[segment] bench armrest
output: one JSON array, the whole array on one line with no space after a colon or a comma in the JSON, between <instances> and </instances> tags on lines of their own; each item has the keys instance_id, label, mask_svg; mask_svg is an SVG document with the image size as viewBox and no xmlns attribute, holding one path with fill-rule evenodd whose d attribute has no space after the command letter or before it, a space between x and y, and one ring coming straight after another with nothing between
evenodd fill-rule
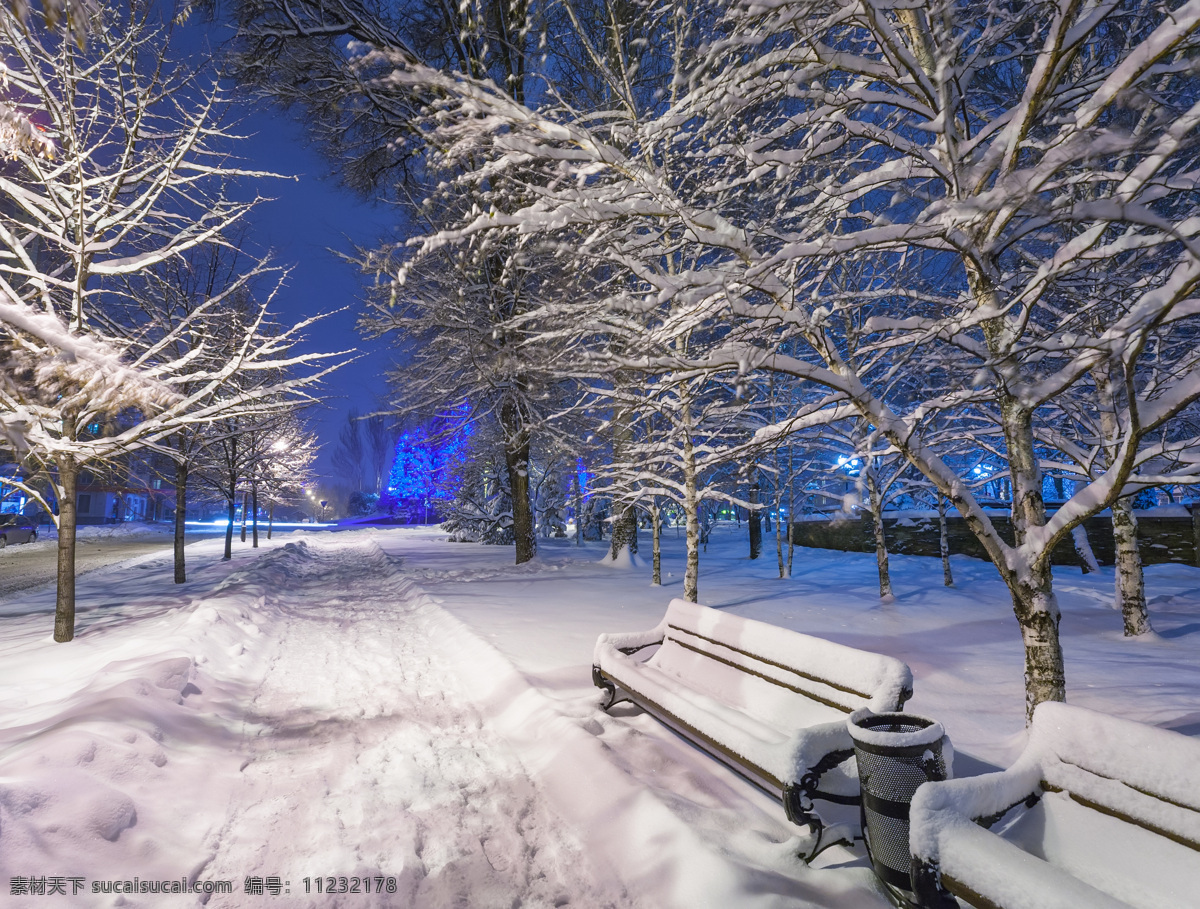
<instances>
[{"instance_id":1,"label":"bench armrest","mask_svg":"<svg viewBox=\"0 0 1200 909\"><path fill-rule=\"evenodd\" d=\"M1013 807L1041 794L1042 769L1037 761L1024 757L1007 770L961 779L923 783L917 790L912 801L910 842L914 856L934 861L938 859L936 834L946 823L946 818L960 818L965 823L973 825L986 820L994 821Z\"/></svg>"},{"instance_id":2,"label":"bench armrest","mask_svg":"<svg viewBox=\"0 0 1200 909\"><path fill-rule=\"evenodd\" d=\"M940 827L938 836L940 861L931 864L939 874L942 887L972 903L1006 909L1129 909L1128 904L1087 884L1066 871L1028 853L999 836L962 817Z\"/></svg>"},{"instance_id":3,"label":"bench armrest","mask_svg":"<svg viewBox=\"0 0 1200 909\"><path fill-rule=\"evenodd\" d=\"M1009 810L1041 795L1041 763L1026 754L1007 770L963 779L922 783L915 794L910 807L910 847L914 864L914 879L920 870L926 882L975 904L1006 909L1119 909L1127 909L1126 904L1092 887L1065 871L1027 852L987 828Z\"/></svg>"},{"instance_id":4,"label":"bench armrest","mask_svg":"<svg viewBox=\"0 0 1200 909\"><path fill-rule=\"evenodd\" d=\"M593 664L597 666L602 666L602 654L615 652L624 655L629 655L647 647L662 643L665 638L666 629L664 623L644 632L614 633L601 634L598 638L594 651Z\"/></svg>"}]
</instances>

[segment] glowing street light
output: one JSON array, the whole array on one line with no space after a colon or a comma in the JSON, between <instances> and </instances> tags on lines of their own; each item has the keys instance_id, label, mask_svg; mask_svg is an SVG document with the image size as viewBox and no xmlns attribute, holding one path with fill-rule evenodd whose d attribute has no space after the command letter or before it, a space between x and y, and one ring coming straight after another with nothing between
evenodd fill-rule
<instances>
[{"instance_id":1,"label":"glowing street light","mask_svg":"<svg viewBox=\"0 0 1200 909\"><path fill-rule=\"evenodd\" d=\"M837 462L837 467L844 469L851 475L857 474L860 468L861 462L859 458L853 458L846 456L839 456Z\"/></svg>"}]
</instances>

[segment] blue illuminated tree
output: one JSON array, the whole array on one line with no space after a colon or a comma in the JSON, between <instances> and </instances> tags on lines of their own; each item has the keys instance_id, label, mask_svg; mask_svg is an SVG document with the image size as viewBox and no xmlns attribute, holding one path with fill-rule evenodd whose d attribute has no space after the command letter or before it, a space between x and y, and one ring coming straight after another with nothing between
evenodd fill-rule
<instances>
[{"instance_id":1,"label":"blue illuminated tree","mask_svg":"<svg viewBox=\"0 0 1200 909\"><path fill-rule=\"evenodd\" d=\"M465 406L454 411L443 413L427 423L401 434L396 444L393 460L384 491L384 501L391 510L402 507L427 509L430 505L445 509L461 484L464 466L472 460L469 452L474 426L467 418Z\"/></svg>"},{"instance_id":2,"label":"blue illuminated tree","mask_svg":"<svg viewBox=\"0 0 1200 909\"><path fill-rule=\"evenodd\" d=\"M426 431L422 428L414 431L402 433L396 444L394 458L384 492L384 498L390 510L394 511L396 507L407 505L427 505L435 491L435 465L434 452Z\"/></svg>"}]
</instances>

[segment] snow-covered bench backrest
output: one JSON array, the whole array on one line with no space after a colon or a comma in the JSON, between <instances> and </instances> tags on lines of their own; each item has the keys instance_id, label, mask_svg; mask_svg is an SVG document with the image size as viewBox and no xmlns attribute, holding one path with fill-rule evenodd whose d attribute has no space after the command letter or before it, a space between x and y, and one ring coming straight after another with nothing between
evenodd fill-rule
<instances>
[{"instance_id":1,"label":"snow-covered bench backrest","mask_svg":"<svg viewBox=\"0 0 1200 909\"><path fill-rule=\"evenodd\" d=\"M1136 824L1198 850L1196 860L1200 869L1200 741L1188 736L1062 704L1044 703L1037 708L1031 729L1029 748L1041 764L1043 788L1050 792L1067 792L1075 802Z\"/></svg>"},{"instance_id":2,"label":"snow-covered bench backrest","mask_svg":"<svg viewBox=\"0 0 1200 909\"><path fill-rule=\"evenodd\" d=\"M938 868L943 886L972 903L1012 909L1065 909L1131 906L1141 909L1189 909L1200 904L1200 740L1059 703L1044 703L1035 710L1027 748L1007 771L923 785L913 798L910 846L915 857Z\"/></svg>"},{"instance_id":3,"label":"snow-covered bench backrest","mask_svg":"<svg viewBox=\"0 0 1200 909\"><path fill-rule=\"evenodd\" d=\"M664 639L796 690L846 712L866 706L879 713L894 709L912 695L912 675L906 664L891 657L863 651L679 599L672 600L660 629Z\"/></svg>"}]
</instances>

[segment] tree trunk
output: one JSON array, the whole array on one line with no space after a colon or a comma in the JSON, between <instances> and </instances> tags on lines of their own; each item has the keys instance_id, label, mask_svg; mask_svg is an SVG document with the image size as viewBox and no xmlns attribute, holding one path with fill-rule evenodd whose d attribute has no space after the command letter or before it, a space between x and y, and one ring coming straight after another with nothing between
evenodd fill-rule
<instances>
[{"instance_id":1,"label":"tree trunk","mask_svg":"<svg viewBox=\"0 0 1200 909\"><path fill-rule=\"evenodd\" d=\"M1115 597L1116 604L1122 611L1125 636L1135 636L1152 632L1145 596L1143 569L1137 537L1137 521L1128 498L1121 498L1114 501L1111 506L1113 530L1116 554Z\"/></svg>"},{"instance_id":2,"label":"tree trunk","mask_svg":"<svg viewBox=\"0 0 1200 909\"><path fill-rule=\"evenodd\" d=\"M576 528L575 535L576 546L581 548L583 540L583 523L584 519L583 510L583 501L580 478L579 480L578 470L573 480L573 496Z\"/></svg>"},{"instance_id":3,"label":"tree trunk","mask_svg":"<svg viewBox=\"0 0 1200 909\"><path fill-rule=\"evenodd\" d=\"M252 548L259 548L258 512L257 495L257 484L254 480L252 483L251 498L252 524Z\"/></svg>"},{"instance_id":4,"label":"tree trunk","mask_svg":"<svg viewBox=\"0 0 1200 909\"><path fill-rule=\"evenodd\" d=\"M881 600L889 602L894 599L891 586L888 555L882 513L882 497L872 471L865 471L870 504Z\"/></svg>"},{"instance_id":5,"label":"tree trunk","mask_svg":"<svg viewBox=\"0 0 1200 909\"><path fill-rule=\"evenodd\" d=\"M610 542L609 560L618 560L623 549L627 549L631 555L637 553L637 524L635 507L632 503L617 505L618 495L613 496L612 532ZM632 432L628 410L624 407L618 406L614 411L612 424L613 432L613 464L628 463L632 444ZM616 382L623 384L627 383L627 378L623 375L618 375ZM626 488L627 493L632 491Z\"/></svg>"},{"instance_id":6,"label":"tree trunk","mask_svg":"<svg viewBox=\"0 0 1200 909\"><path fill-rule=\"evenodd\" d=\"M1071 534L1076 551L1080 559L1082 573L1086 574L1099 571L1099 566L1093 552L1084 527L1081 523L1072 529Z\"/></svg>"},{"instance_id":7,"label":"tree trunk","mask_svg":"<svg viewBox=\"0 0 1200 909\"><path fill-rule=\"evenodd\" d=\"M788 545L787 566L787 577L790 578L793 570L794 547L793 536L791 529L795 520L794 500L795 500L792 469L791 455L789 451L788 509L787 536Z\"/></svg>"},{"instance_id":8,"label":"tree trunk","mask_svg":"<svg viewBox=\"0 0 1200 909\"><path fill-rule=\"evenodd\" d=\"M1027 720L1032 718L1033 711L1038 704L1047 701L1065 701L1065 670L1059 635L1060 614L1052 587L1050 567L1046 564L1033 567L1025 578L1014 578L1010 586L1016 616L1021 628L1025 651L1025 679Z\"/></svg>"},{"instance_id":9,"label":"tree trunk","mask_svg":"<svg viewBox=\"0 0 1200 909\"><path fill-rule=\"evenodd\" d=\"M788 577L783 548L783 536L784 522L780 513L780 508L782 501L782 489L777 486L774 497L774 506L776 513L776 518L774 524L774 532L776 544L779 578L783 579Z\"/></svg>"},{"instance_id":10,"label":"tree trunk","mask_svg":"<svg viewBox=\"0 0 1200 909\"><path fill-rule=\"evenodd\" d=\"M181 584L186 581L185 554L185 540L188 474L188 466L185 460L176 461L175 470L176 506L174 528L174 583Z\"/></svg>"},{"instance_id":11,"label":"tree trunk","mask_svg":"<svg viewBox=\"0 0 1200 909\"><path fill-rule=\"evenodd\" d=\"M700 539L699 504L694 447L691 432L691 414L689 393L685 387L681 393L681 412L683 428L683 448L682 469L684 477L684 507L686 527L686 558L684 580L683 598L694 603L698 602L699 555Z\"/></svg>"},{"instance_id":12,"label":"tree trunk","mask_svg":"<svg viewBox=\"0 0 1200 909\"><path fill-rule=\"evenodd\" d=\"M939 491L936 497L939 520L939 546L943 570L944 586L950 587L954 585L949 556L948 533L946 518L946 499Z\"/></svg>"},{"instance_id":13,"label":"tree trunk","mask_svg":"<svg viewBox=\"0 0 1200 909\"><path fill-rule=\"evenodd\" d=\"M506 401L501 409L501 419L505 440L505 457L511 496L515 550L515 563L520 564L530 561L537 553L534 517L530 499L529 464L530 440L528 431L520 425L520 417L516 405Z\"/></svg>"},{"instance_id":14,"label":"tree trunk","mask_svg":"<svg viewBox=\"0 0 1200 909\"><path fill-rule=\"evenodd\" d=\"M273 518L274 502L272 501L268 506L268 515L267 540L271 540L273 528Z\"/></svg>"},{"instance_id":15,"label":"tree trunk","mask_svg":"<svg viewBox=\"0 0 1200 909\"><path fill-rule=\"evenodd\" d=\"M67 642L73 640L75 629L75 567L77 508L77 489L78 465L70 455L62 455L58 461L58 498L59 512L57 558L57 587L54 638L56 642Z\"/></svg>"},{"instance_id":16,"label":"tree trunk","mask_svg":"<svg viewBox=\"0 0 1200 909\"><path fill-rule=\"evenodd\" d=\"M1023 556L1016 567L998 565L1009 587L1025 645L1027 721L1032 719L1033 708L1043 701L1065 701L1065 670L1059 635L1060 615L1053 589L1048 550L1043 550L1044 558L1027 564ZM1009 458L1014 540L1018 551L1026 542L1030 531L1045 526L1045 512L1042 494L1042 475L1034 444L1031 414L1013 397L1001 394L1000 410Z\"/></svg>"},{"instance_id":17,"label":"tree trunk","mask_svg":"<svg viewBox=\"0 0 1200 909\"><path fill-rule=\"evenodd\" d=\"M651 506L652 532L652 586L661 586L661 511L656 497Z\"/></svg>"},{"instance_id":18,"label":"tree trunk","mask_svg":"<svg viewBox=\"0 0 1200 909\"><path fill-rule=\"evenodd\" d=\"M1112 525L1115 548L1115 604L1122 612L1125 636L1135 636L1152 631L1146 604L1142 564L1137 536L1137 523L1130 498L1118 498L1111 503ZM1120 404L1127 400L1128 394L1123 382L1124 370L1110 362L1107 367L1093 370L1101 427L1105 436L1105 451L1109 465L1118 455L1118 439L1121 435ZM1195 529L1196 515L1193 511L1193 528Z\"/></svg>"},{"instance_id":19,"label":"tree trunk","mask_svg":"<svg viewBox=\"0 0 1200 909\"><path fill-rule=\"evenodd\" d=\"M227 500L227 526L225 536L225 542L223 560L231 560L232 556L232 544L233 530L236 514L236 493L232 493Z\"/></svg>"},{"instance_id":20,"label":"tree trunk","mask_svg":"<svg viewBox=\"0 0 1200 909\"><path fill-rule=\"evenodd\" d=\"M622 550L628 549L631 555L637 553L637 524L635 507L631 505L622 505L614 516L610 546L609 559L614 561L618 559Z\"/></svg>"},{"instance_id":21,"label":"tree trunk","mask_svg":"<svg viewBox=\"0 0 1200 909\"><path fill-rule=\"evenodd\" d=\"M758 508L760 488L757 465L751 468L748 498L750 506L748 514L750 554L750 560L755 560L760 557L762 549L762 517Z\"/></svg>"},{"instance_id":22,"label":"tree trunk","mask_svg":"<svg viewBox=\"0 0 1200 909\"><path fill-rule=\"evenodd\" d=\"M244 489L242 501L242 516L240 530L240 541L245 544L247 537L247 518L249 491Z\"/></svg>"}]
</instances>

